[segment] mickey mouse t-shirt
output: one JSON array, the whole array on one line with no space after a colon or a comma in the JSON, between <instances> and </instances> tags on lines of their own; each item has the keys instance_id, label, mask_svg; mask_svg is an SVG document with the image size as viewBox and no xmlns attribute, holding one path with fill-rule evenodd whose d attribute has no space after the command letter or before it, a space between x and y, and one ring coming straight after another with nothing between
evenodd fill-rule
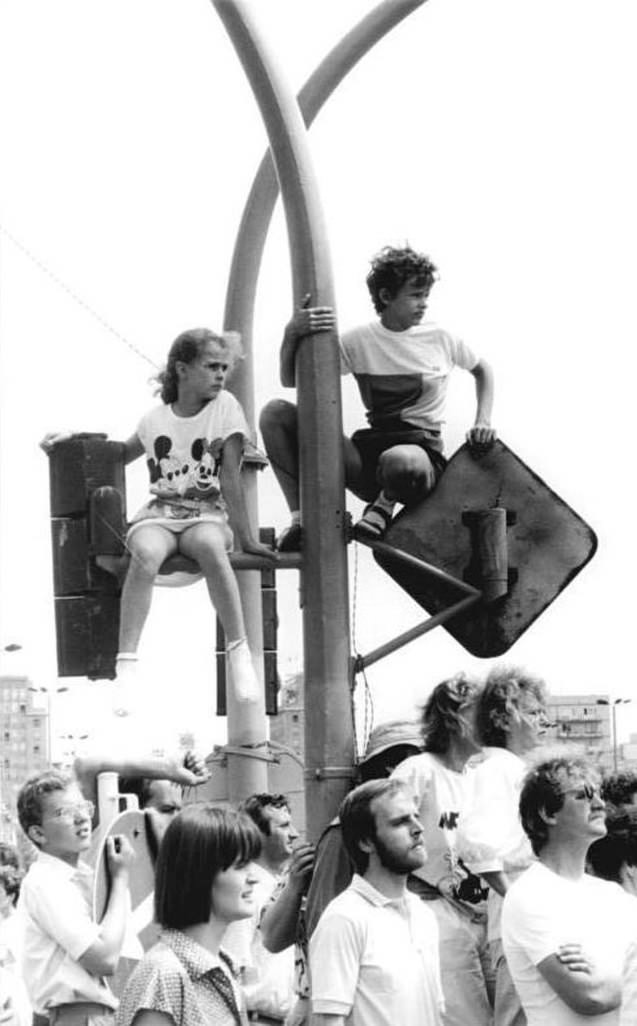
<instances>
[{"instance_id":1,"label":"mickey mouse t-shirt","mask_svg":"<svg viewBox=\"0 0 637 1026\"><path fill-rule=\"evenodd\" d=\"M148 411L139 422L136 432L145 449L150 478L150 491L158 499L178 507L181 515L189 509L193 512L207 508L219 510L224 508L219 479L224 442L233 435L238 434L245 438L249 437L249 431L241 405L230 392L223 390L193 417L182 417L175 415L170 405L161 404Z\"/></svg>"}]
</instances>

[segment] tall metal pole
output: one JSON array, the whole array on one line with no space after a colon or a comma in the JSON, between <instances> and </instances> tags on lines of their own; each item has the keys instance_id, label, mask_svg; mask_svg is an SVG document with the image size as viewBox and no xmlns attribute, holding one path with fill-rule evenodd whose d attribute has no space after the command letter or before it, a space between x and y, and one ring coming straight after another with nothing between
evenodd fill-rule
<instances>
[{"instance_id":1,"label":"tall metal pole","mask_svg":"<svg viewBox=\"0 0 637 1026\"><path fill-rule=\"evenodd\" d=\"M253 317L258 278L265 243L279 189L276 173L270 149L264 155L255 176L242 216L233 254L226 296L226 328L240 331L247 353L252 343ZM366 53L392 29L423 4L426 0L382 0L332 48L310 76L298 94L298 104L306 126L310 126L324 104L343 79ZM241 382L242 375L252 375L251 361L246 359L233 378L233 383Z\"/></svg>"},{"instance_id":2,"label":"tall metal pole","mask_svg":"<svg viewBox=\"0 0 637 1026\"><path fill-rule=\"evenodd\" d=\"M224 322L225 329L240 332L246 357L233 377L230 387L241 403L251 429L255 427L254 391L253 326L257 282L266 238L278 192L278 182L269 149L262 159L245 206L235 245L227 289ZM422 4L425 0L383 0L333 48L304 85L298 97L299 104L306 126L311 123L325 101L343 78L368 50L392 28ZM251 706L238 707L229 694L228 699L228 746L232 750L257 742L265 736L265 709L262 701ZM228 752L228 796L232 803L267 787L267 763ZM261 596L259 574L243 572L237 576L251 652L262 652ZM258 522L256 471L252 468L243 471L243 480L249 517L254 531Z\"/></svg>"},{"instance_id":3,"label":"tall metal pole","mask_svg":"<svg viewBox=\"0 0 637 1026\"><path fill-rule=\"evenodd\" d=\"M353 760L353 738L349 689L350 671L342 427L338 345L335 331L306 339L299 346L296 363L300 434L301 508L304 530L302 585L304 640L306 728L306 809L310 833L315 833L334 811L348 786ZM309 292L313 304L335 306L327 241L302 118L291 90L287 88L273 58L265 50L248 5L240 0L212 0L235 47L263 116L282 194L288 230L295 305Z\"/></svg>"}]
</instances>

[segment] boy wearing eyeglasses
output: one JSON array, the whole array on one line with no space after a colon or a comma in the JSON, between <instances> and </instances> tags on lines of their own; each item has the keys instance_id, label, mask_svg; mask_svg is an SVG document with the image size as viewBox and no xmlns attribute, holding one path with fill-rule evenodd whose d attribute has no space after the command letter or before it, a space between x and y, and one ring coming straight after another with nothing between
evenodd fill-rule
<instances>
[{"instance_id":1,"label":"boy wearing eyeglasses","mask_svg":"<svg viewBox=\"0 0 637 1026\"><path fill-rule=\"evenodd\" d=\"M93 805L84 799L76 781L52 769L29 779L20 790L18 797L18 814L21 827L39 851L23 882L18 907L24 923L23 975L35 1013L48 1017L50 1026L106 1026L114 1023L117 1000L103 978L115 971L123 941L126 919L129 866L135 854L125 837L107 838L107 854L112 884L105 914L99 925L92 918L93 871L81 858L90 848Z\"/></svg>"}]
</instances>

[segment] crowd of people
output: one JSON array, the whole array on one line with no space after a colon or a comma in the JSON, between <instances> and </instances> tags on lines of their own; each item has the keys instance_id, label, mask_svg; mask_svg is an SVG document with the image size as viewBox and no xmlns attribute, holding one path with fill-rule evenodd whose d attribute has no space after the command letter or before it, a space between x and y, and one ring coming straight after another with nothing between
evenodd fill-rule
<instances>
[{"instance_id":1,"label":"crowd of people","mask_svg":"<svg viewBox=\"0 0 637 1026\"><path fill-rule=\"evenodd\" d=\"M634 1026L637 1012L637 773L604 774L573 752L548 748L544 682L519 668L493 667L483 683L459 674L435 686L423 706L421 722L395 721L374 728L357 769L358 779L315 844L299 839L285 795L252 794L236 809L199 801L192 787L209 779L204 763L191 753L183 759L130 759L121 767L102 757L79 759L71 776L52 769L26 781L19 794L17 816L34 855L26 872L15 848L0 847L0 1023L7 1026L240 1026L249 1022L295 1026L574 1026ZM133 851L124 835L105 838L111 890L99 923L93 910L95 840L103 834L94 803L97 775L120 771L121 787L137 795L148 819L155 862L154 912L160 938L133 967L118 998L108 982L117 967L131 916L130 884L135 868Z\"/></svg>"},{"instance_id":2,"label":"crowd of people","mask_svg":"<svg viewBox=\"0 0 637 1026\"><path fill-rule=\"evenodd\" d=\"M606 778L574 753L541 751L547 726L544 682L519 669L495 666L481 682L460 674L435 685L423 707L421 721L383 724L372 732L354 786L315 844L299 839L285 795L252 794L236 809L181 799L181 788L206 781L201 760L89 759L77 764L72 778L52 770L26 782L18 799L19 824L38 854L25 875L14 865L0 871L1 1026L240 1026L247 1021L307 1026L634 1026L637 1022L637 826L633 804L637 778L625 773ZM240 483L241 458L250 436L242 409L224 385L240 353L238 337L196 328L177 337L159 379L161 403L144 415L125 445L125 461L146 456L152 495L130 524L126 540L130 560L123 589L113 711L130 717L140 702L137 650L158 574L166 559L179 552L198 563L227 636L229 686L238 702L256 701L259 690L229 555L234 532L242 548L272 563L278 555L254 539ZM346 486L367 504L355 529L358 536L381 540L398 509L426 500L446 468L442 432L449 379L456 366L473 375L477 402L466 442L478 454L492 445L493 374L489 364L459 337L423 319L438 270L428 256L406 247L386 247L374 257L366 280L376 317L339 337L340 369L356 378L369 425L342 441ZM125 836L105 838L110 887L105 910L98 923L92 912L93 873L85 859L106 828L95 816L96 779L100 772L118 772L147 813L155 863L154 912L160 938L134 966L118 999L107 982L119 963L130 919L133 852ZM302 549L297 407L278 398L266 405L259 420L267 454L290 511L290 523L277 540L278 551ZM336 314L307 295L285 328L280 357L282 385L294 387L296 355L308 337L336 333ZM41 443L48 453L69 435L54 433Z\"/></svg>"}]
</instances>

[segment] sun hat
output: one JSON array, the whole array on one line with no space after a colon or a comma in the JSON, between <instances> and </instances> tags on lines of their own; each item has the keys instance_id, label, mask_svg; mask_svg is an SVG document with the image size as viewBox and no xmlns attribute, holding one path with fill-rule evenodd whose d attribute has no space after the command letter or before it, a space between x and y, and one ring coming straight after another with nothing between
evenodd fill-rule
<instances>
[{"instance_id":1,"label":"sun hat","mask_svg":"<svg viewBox=\"0 0 637 1026\"><path fill-rule=\"evenodd\" d=\"M395 720L378 725L371 731L364 755L360 758L359 762L363 763L367 761L390 748L401 745L412 745L418 748L422 748L422 737L419 722L404 720Z\"/></svg>"}]
</instances>

